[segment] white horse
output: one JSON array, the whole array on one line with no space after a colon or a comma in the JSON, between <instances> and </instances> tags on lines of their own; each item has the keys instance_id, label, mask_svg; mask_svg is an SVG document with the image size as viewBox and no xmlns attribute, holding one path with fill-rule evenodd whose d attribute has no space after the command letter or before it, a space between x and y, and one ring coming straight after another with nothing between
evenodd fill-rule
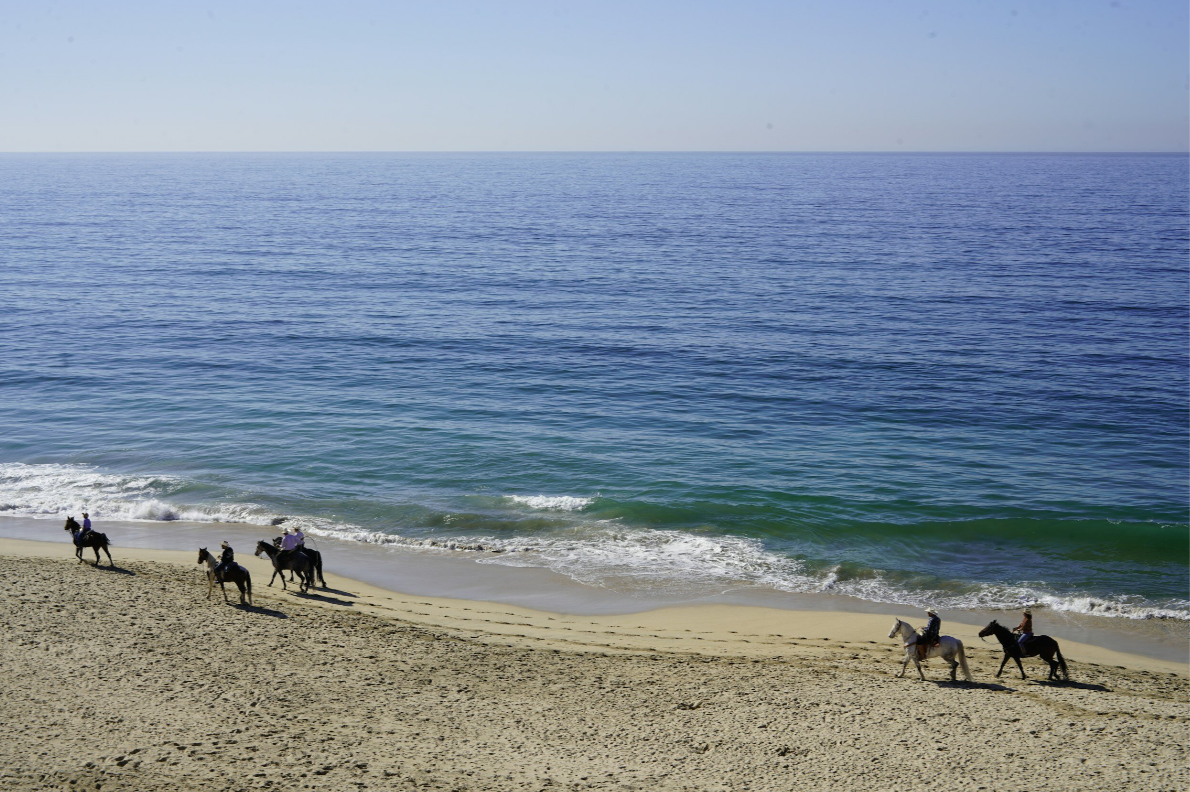
<instances>
[{"instance_id":1,"label":"white horse","mask_svg":"<svg viewBox=\"0 0 1190 792\"><path fill-rule=\"evenodd\" d=\"M963 642L949 636L940 636L938 645L927 648L926 658L941 657L950 664L951 681L956 681L956 669L960 664L966 681L973 681L967 664ZM918 654L917 642L920 636L914 628L898 618L889 633L888 638L899 637L903 640L906 657L900 673L896 674L898 678L903 676L911 659L914 663L923 682L925 680Z\"/></svg>"}]
</instances>

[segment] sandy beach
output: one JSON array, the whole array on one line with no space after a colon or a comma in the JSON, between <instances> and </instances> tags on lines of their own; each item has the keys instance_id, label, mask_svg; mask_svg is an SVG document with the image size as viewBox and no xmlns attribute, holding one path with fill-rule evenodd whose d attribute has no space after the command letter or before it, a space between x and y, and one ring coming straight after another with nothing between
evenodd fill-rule
<instances>
[{"instance_id":1,"label":"sandy beach","mask_svg":"<svg viewBox=\"0 0 1190 792\"><path fill-rule=\"evenodd\" d=\"M225 606L218 591L207 601L205 576L190 553L123 549L114 570L77 564L66 545L0 539L4 634L0 785L11 790L447 789L452 790L597 789L777 790L838 788L882 790L936 776L955 789L1017 788L1019 774L1044 773L1048 789L1186 789L1187 667L1064 641L1073 683L1046 684L1039 660L1026 660L1027 681L1011 673L995 680L1000 650L975 638L975 626L948 623L945 631L966 642L975 684L949 684L943 663L929 663L926 682L898 677L900 647L886 637L891 620L881 615L785 611L729 606L671 608L627 616L575 617L478 602L406 596L328 574L329 589L302 594L267 587L270 567L242 553L254 579L255 607Z\"/></svg>"}]
</instances>

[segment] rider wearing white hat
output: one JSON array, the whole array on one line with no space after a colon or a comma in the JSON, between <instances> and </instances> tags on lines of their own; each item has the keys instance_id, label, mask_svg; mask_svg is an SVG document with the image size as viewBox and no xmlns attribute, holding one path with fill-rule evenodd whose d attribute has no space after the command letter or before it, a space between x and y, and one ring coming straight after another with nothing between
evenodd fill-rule
<instances>
[{"instance_id":1,"label":"rider wearing white hat","mask_svg":"<svg viewBox=\"0 0 1190 792\"><path fill-rule=\"evenodd\" d=\"M215 568L214 573L217 579L234 564L234 551L227 541L223 541L221 544L222 551L219 565Z\"/></svg>"},{"instance_id":2,"label":"rider wearing white hat","mask_svg":"<svg viewBox=\"0 0 1190 792\"><path fill-rule=\"evenodd\" d=\"M925 659L930 647L938 643L941 621L936 612L932 609L927 609L926 612L929 618L927 624L923 629L923 634L918 643L918 655L920 659Z\"/></svg>"}]
</instances>

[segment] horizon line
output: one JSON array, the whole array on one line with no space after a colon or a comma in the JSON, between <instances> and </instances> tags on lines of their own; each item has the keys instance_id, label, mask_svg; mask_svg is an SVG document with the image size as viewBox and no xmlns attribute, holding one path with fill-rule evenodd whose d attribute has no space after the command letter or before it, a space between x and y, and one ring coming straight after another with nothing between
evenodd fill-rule
<instances>
[{"instance_id":1,"label":"horizon line","mask_svg":"<svg viewBox=\"0 0 1190 792\"><path fill-rule=\"evenodd\" d=\"M360 150L326 149L202 149L180 150L122 150L99 149L95 150L0 150L0 155L108 154L133 154L137 155L174 154L339 154L347 155L386 154L600 154L776 154L802 155L825 154L969 155L974 154L1037 155L1190 155L1190 150L1043 150L843 150L749 150L715 149L513 149L503 150L479 149L438 150L422 149L382 149Z\"/></svg>"}]
</instances>

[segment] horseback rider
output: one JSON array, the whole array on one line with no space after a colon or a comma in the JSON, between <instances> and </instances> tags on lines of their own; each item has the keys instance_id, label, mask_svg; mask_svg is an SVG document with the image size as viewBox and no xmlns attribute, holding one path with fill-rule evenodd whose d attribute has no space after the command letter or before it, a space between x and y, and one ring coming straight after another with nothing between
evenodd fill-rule
<instances>
[{"instance_id":1,"label":"horseback rider","mask_svg":"<svg viewBox=\"0 0 1190 792\"><path fill-rule=\"evenodd\" d=\"M278 555L278 562L283 563L299 549L298 537L286 527L281 540L281 551Z\"/></svg>"},{"instance_id":2,"label":"horseback rider","mask_svg":"<svg viewBox=\"0 0 1190 792\"><path fill-rule=\"evenodd\" d=\"M924 628L922 634L917 643L917 650L918 658L922 660L926 659L929 649L939 642L939 638L941 621L936 612L931 609L927 609L928 622Z\"/></svg>"},{"instance_id":3,"label":"horseback rider","mask_svg":"<svg viewBox=\"0 0 1190 792\"><path fill-rule=\"evenodd\" d=\"M1019 647L1023 650L1027 642L1032 639L1033 635L1032 614L1028 609L1023 612L1023 621L1012 631L1019 634L1018 641Z\"/></svg>"},{"instance_id":4,"label":"horseback rider","mask_svg":"<svg viewBox=\"0 0 1190 792\"><path fill-rule=\"evenodd\" d=\"M219 564L214 568L214 573L217 580L222 579L222 575L234 565L234 551L227 541L223 541L221 545L222 551Z\"/></svg>"},{"instance_id":5,"label":"horseback rider","mask_svg":"<svg viewBox=\"0 0 1190 792\"><path fill-rule=\"evenodd\" d=\"M84 512L83 515L83 519L82 528L78 536L78 542L81 546L86 537L92 530L92 525L88 513Z\"/></svg>"}]
</instances>

